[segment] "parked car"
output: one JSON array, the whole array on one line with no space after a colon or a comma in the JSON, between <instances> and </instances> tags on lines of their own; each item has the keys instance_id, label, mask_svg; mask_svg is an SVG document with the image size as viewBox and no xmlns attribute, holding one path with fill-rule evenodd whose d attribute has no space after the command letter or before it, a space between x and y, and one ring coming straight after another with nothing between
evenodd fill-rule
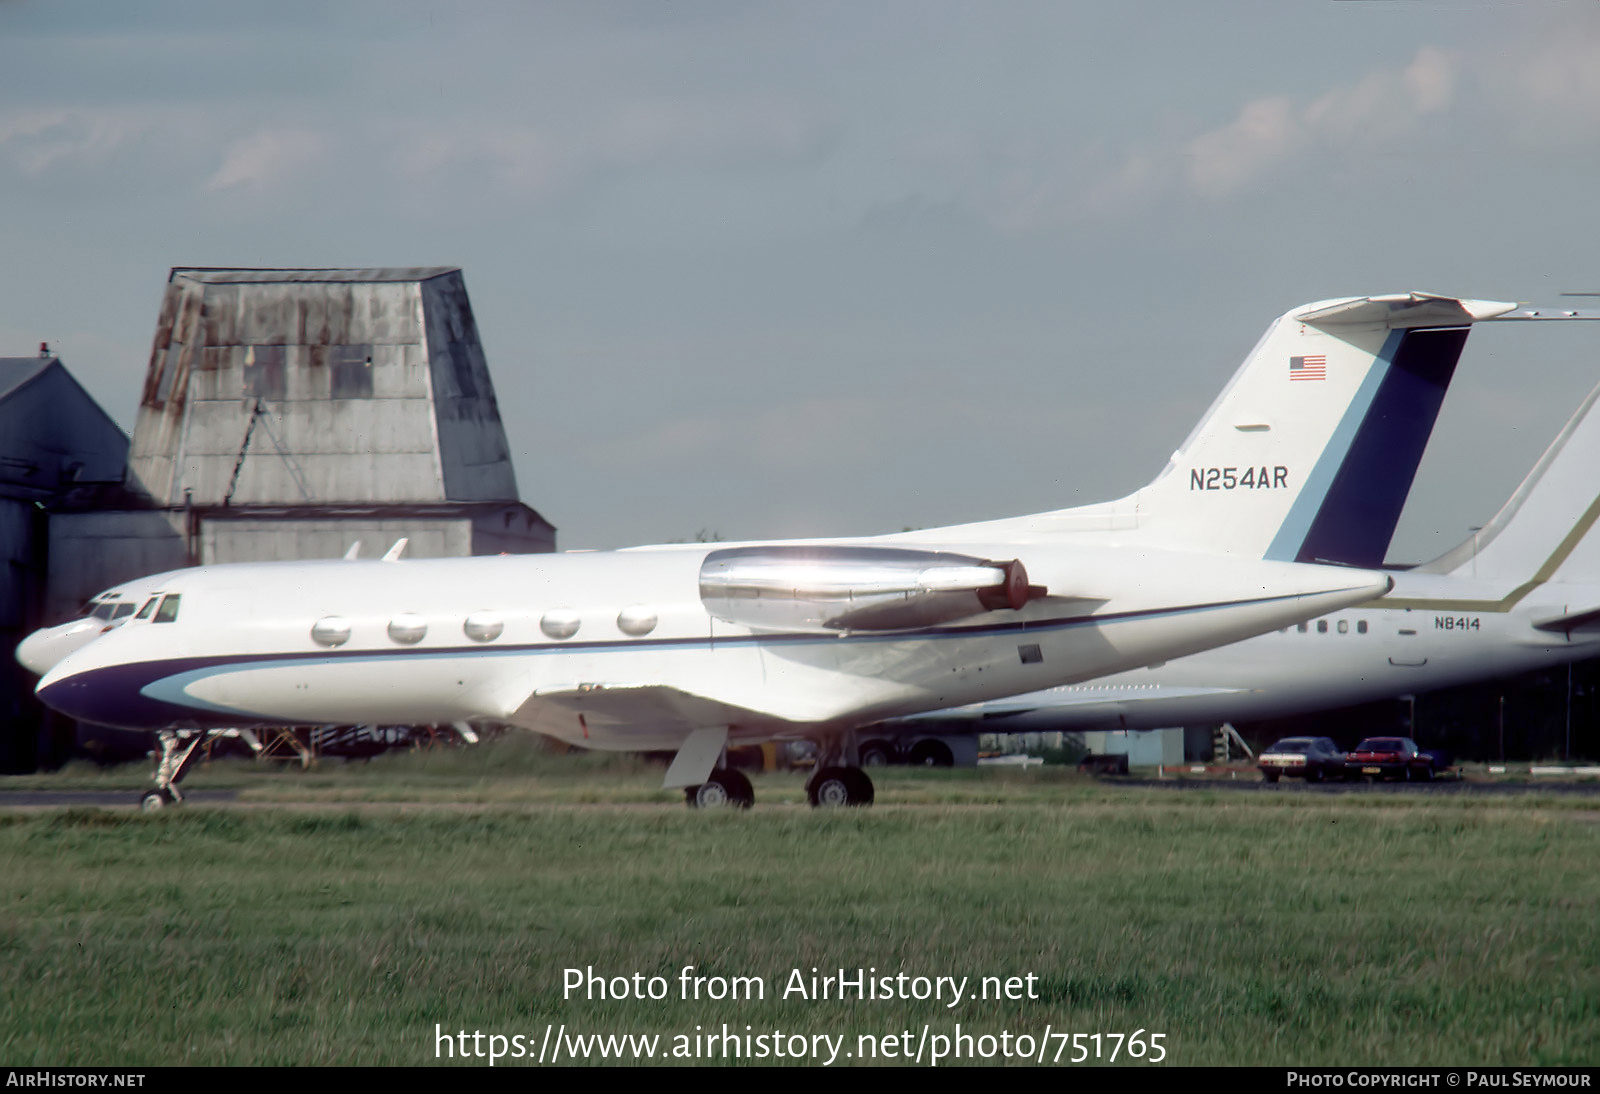
<instances>
[{"instance_id":1,"label":"parked car","mask_svg":"<svg viewBox=\"0 0 1600 1094\"><path fill-rule=\"evenodd\" d=\"M1300 777L1317 782L1330 778L1344 778L1346 774L1346 756L1329 737L1293 737L1280 740L1258 756L1257 764L1266 782L1276 782L1282 776Z\"/></svg>"},{"instance_id":2,"label":"parked car","mask_svg":"<svg viewBox=\"0 0 1600 1094\"><path fill-rule=\"evenodd\" d=\"M1431 780L1440 766L1438 754L1422 751L1412 739L1400 737L1374 737L1365 739L1347 756L1348 769L1352 775L1373 779Z\"/></svg>"}]
</instances>

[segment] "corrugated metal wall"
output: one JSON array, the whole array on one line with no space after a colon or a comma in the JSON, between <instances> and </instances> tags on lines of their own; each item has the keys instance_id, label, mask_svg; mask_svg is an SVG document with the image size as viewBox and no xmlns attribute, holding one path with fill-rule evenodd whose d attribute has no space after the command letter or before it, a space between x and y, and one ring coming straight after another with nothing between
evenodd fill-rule
<instances>
[{"instance_id":1,"label":"corrugated metal wall","mask_svg":"<svg viewBox=\"0 0 1600 1094\"><path fill-rule=\"evenodd\" d=\"M509 451L461 272L451 267L421 270L267 271L173 270L152 349L134 443L132 471L140 485L162 504L232 505L375 502L512 501L518 496Z\"/></svg>"}]
</instances>

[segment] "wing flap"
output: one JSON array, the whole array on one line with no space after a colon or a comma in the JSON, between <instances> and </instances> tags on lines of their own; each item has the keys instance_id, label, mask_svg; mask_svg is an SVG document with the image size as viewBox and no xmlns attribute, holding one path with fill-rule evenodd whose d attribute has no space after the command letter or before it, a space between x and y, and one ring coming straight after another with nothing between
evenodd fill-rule
<instances>
[{"instance_id":1,"label":"wing flap","mask_svg":"<svg viewBox=\"0 0 1600 1094\"><path fill-rule=\"evenodd\" d=\"M618 733L637 730L651 738L687 734L706 727L775 723L776 719L760 712L665 685L620 685L586 683L534 690L506 720L523 727L561 737L569 737L573 720L580 720L585 736L590 729ZM657 746L641 742L640 748Z\"/></svg>"}]
</instances>

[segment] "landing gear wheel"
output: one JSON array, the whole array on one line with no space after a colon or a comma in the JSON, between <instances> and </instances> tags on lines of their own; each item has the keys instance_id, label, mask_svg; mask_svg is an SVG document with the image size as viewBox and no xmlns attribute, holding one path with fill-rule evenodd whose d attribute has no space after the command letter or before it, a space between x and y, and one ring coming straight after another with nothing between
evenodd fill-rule
<instances>
[{"instance_id":1,"label":"landing gear wheel","mask_svg":"<svg viewBox=\"0 0 1600 1094\"><path fill-rule=\"evenodd\" d=\"M685 789L686 802L690 808L749 808L754 802L753 788L746 776L734 769L714 769L706 783Z\"/></svg>"},{"instance_id":2,"label":"landing gear wheel","mask_svg":"<svg viewBox=\"0 0 1600 1094\"><path fill-rule=\"evenodd\" d=\"M925 740L915 746L909 755L909 763L914 766L941 767L954 767L954 757L949 747L941 741Z\"/></svg>"},{"instance_id":3,"label":"landing gear wheel","mask_svg":"<svg viewBox=\"0 0 1600 1094\"><path fill-rule=\"evenodd\" d=\"M871 741L861 746L860 753L861 766L866 767L873 767L886 766L892 761L892 746L880 741Z\"/></svg>"},{"instance_id":4,"label":"landing gear wheel","mask_svg":"<svg viewBox=\"0 0 1600 1094\"><path fill-rule=\"evenodd\" d=\"M141 798L140 807L143 812L156 812L175 804L176 799L170 790L164 789L150 790Z\"/></svg>"},{"instance_id":5,"label":"landing gear wheel","mask_svg":"<svg viewBox=\"0 0 1600 1094\"><path fill-rule=\"evenodd\" d=\"M817 772L807 783L807 797L812 806L822 808L869 805L874 801L875 793L871 779L858 767L825 767Z\"/></svg>"}]
</instances>

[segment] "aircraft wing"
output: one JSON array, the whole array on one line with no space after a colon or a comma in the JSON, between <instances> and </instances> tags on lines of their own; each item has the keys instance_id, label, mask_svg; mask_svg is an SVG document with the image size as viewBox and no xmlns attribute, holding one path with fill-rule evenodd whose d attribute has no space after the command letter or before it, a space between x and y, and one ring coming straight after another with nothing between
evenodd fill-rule
<instances>
[{"instance_id":1,"label":"aircraft wing","mask_svg":"<svg viewBox=\"0 0 1600 1094\"><path fill-rule=\"evenodd\" d=\"M609 735L625 731L640 737L639 749L671 747L690 733L707 727L769 725L780 722L771 715L666 685L636 685L579 684L565 687L541 688L529 696L507 720L522 727L570 739L575 722L586 739L592 732ZM671 743L653 743L655 737Z\"/></svg>"},{"instance_id":2,"label":"aircraft wing","mask_svg":"<svg viewBox=\"0 0 1600 1094\"><path fill-rule=\"evenodd\" d=\"M1250 690L1245 688L1150 685L1136 686L1099 686L1086 684L1024 694L957 708L934 711L906 717L905 722L934 721L954 718L964 720L975 718L992 719L1038 711L1058 710L1139 700L1207 697L1237 694Z\"/></svg>"}]
</instances>

